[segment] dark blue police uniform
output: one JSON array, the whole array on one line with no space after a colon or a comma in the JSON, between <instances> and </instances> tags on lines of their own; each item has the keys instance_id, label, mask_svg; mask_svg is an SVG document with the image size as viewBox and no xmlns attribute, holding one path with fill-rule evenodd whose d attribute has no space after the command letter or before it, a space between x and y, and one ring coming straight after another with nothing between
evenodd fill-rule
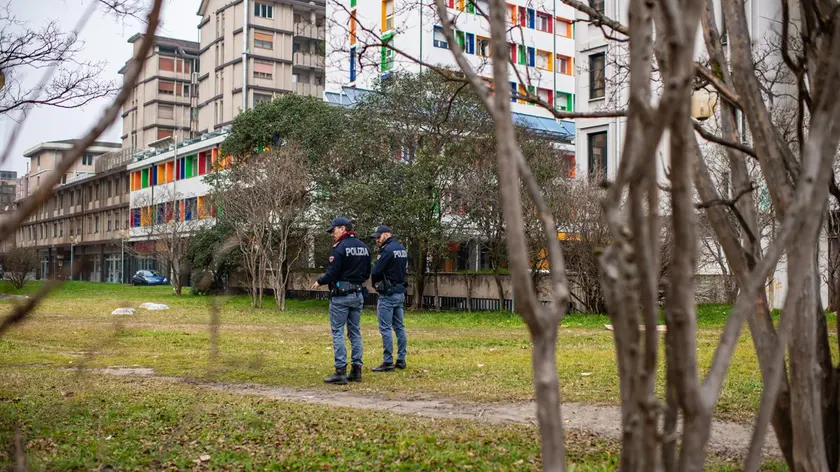
<instances>
[{"instance_id":1,"label":"dark blue police uniform","mask_svg":"<svg viewBox=\"0 0 840 472\"><path fill-rule=\"evenodd\" d=\"M389 237L382 245L371 275L373 284L379 294L377 309L379 328L383 343L383 364L373 369L375 371L389 371L394 369L392 328L396 335L398 347L396 367L401 369L405 368L407 341L404 323L404 312L408 256L407 249L393 237ZM391 233L390 228L381 225L371 237L378 238L384 233Z\"/></svg>"},{"instance_id":2,"label":"dark blue police uniform","mask_svg":"<svg viewBox=\"0 0 840 472\"><path fill-rule=\"evenodd\" d=\"M347 355L344 337L344 327L347 326L347 334L350 340L353 372L350 380L361 380L361 372L363 348L360 326L360 317L364 299L362 283L369 277L371 264L369 248L352 233L348 233L332 247L326 272L316 281L321 285L328 285L330 289L330 305L329 309L334 351L334 363L337 373L346 371ZM350 226L350 221L343 218L336 218L329 232L337 226ZM358 370L358 378L354 377Z\"/></svg>"}]
</instances>

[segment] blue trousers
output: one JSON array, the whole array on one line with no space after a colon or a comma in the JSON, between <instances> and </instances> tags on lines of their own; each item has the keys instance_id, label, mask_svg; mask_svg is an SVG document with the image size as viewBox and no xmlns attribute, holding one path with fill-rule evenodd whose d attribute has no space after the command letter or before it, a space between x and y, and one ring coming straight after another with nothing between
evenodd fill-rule
<instances>
[{"instance_id":1,"label":"blue trousers","mask_svg":"<svg viewBox=\"0 0 840 472\"><path fill-rule=\"evenodd\" d=\"M397 293L390 295L380 295L378 299L378 304L377 309L379 328L382 337L383 347L383 359L385 363L393 363L393 346L392 329L396 334L398 347L397 360L404 362L406 358L407 340L404 323L404 315L405 293Z\"/></svg>"},{"instance_id":2,"label":"blue trousers","mask_svg":"<svg viewBox=\"0 0 840 472\"><path fill-rule=\"evenodd\" d=\"M330 298L330 306L329 310L334 352L335 368L344 368L347 364L347 354L344 337L344 327L347 326L347 335L350 339L351 347L352 363L362 365L363 347L360 325L360 320L363 303L363 297L360 292L343 296L338 296Z\"/></svg>"}]
</instances>

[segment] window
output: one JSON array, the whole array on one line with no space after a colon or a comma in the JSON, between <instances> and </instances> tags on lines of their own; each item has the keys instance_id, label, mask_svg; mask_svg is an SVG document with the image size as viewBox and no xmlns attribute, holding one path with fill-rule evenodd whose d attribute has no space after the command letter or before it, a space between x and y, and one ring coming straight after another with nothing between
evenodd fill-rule
<instances>
[{"instance_id":1,"label":"window","mask_svg":"<svg viewBox=\"0 0 840 472\"><path fill-rule=\"evenodd\" d=\"M355 44L357 39L356 34L356 29L357 17L356 10L353 10L350 15L350 26L349 30L350 38L350 44L353 45Z\"/></svg>"},{"instance_id":2,"label":"window","mask_svg":"<svg viewBox=\"0 0 840 472\"><path fill-rule=\"evenodd\" d=\"M552 31L552 27L551 16L545 13L539 12L537 14L536 29L540 31L551 33Z\"/></svg>"},{"instance_id":3,"label":"window","mask_svg":"<svg viewBox=\"0 0 840 472\"><path fill-rule=\"evenodd\" d=\"M255 30L254 37L254 46L257 48L267 49L269 50L273 49L273 35L270 33L256 32Z\"/></svg>"},{"instance_id":4,"label":"window","mask_svg":"<svg viewBox=\"0 0 840 472\"><path fill-rule=\"evenodd\" d=\"M254 104L256 105L260 103L267 102L271 101L273 97L270 95L266 94L254 93L253 98Z\"/></svg>"},{"instance_id":5,"label":"window","mask_svg":"<svg viewBox=\"0 0 840 472\"><path fill-rule=\"evenodd\" d=\"M384 35L382 39L384 44L381 47L381 71L384 72L392 70L394 65L394 59L395 55L394 51L386 46L392 45L393 41L393 33L388 35Z\"/></svg>"},{"instance_id":6,"label":"window","mask_svg":"<svg viewBox=\"0 0 840 472\"><path fill-rule=\"evenodd\" d=\"M476 55L483 57L491 57L490 50L490 42L489 38L478 36L476 40Z\"/></svg>"},{"instance_id":7,"label":"window","mask_svg":"<svg viewBox=\"0 0 840 472\"><path fill-rule=\"evenodd\" d=\"M159 57L159 69L162 71L168 71L172 72L175 71L175 60L172 58Z\"/></svg>"},{"instance_id":8,"label":"window","mask_svg":"<svg viewBox=\"0 0 840 472\"><path fill-rule=\"evenodd\" d=\"M53 238L56 238L58 233L58 225L59 224L55 223L53 225Z\"/></svg>"},{"instance_id":9,"label":"window","mask_svg":"<svg viewBox=\"0 0 840 472\"><path fill-rule=\"evenodd\" d=\"M188 84L182 84L181 95L181 96L188 97L190 96L190 85Z\"/></svg>"},{"instance_id":10,"label":"window","mask_svg":"<svg viewBox=\"0 0 840 472\"><path fill-rule=\"evenodd\" d=\"M603 0L589 0L589 5L597 12L603 14L605 13L605 1Z\"/></svg>"},{"instance_id":11,"label":"window","mask_svg":"<svg viewBox=\"0 0 840 472\"><path fill-rule=\"evenodd\" d=\"M94 231L94 233L98 233L100 228L100 218L99 216L95 216Z\"/></svg>"},{"instance_id":12,"label":"window","mask_svg":"<svg viewBox=\"0 0 840 472\"><path fill-rule=\"evenodd\" d=\"M553 70L553 65L551 59L551 53L546 51L538 50L536 57L536 67L541 69L550 71Z\"/></svg>"},{"instance_id":13,"label":"window","mask_svg":"<svg viewBox=\"0 0 840 472\"><path fill-rule=\"evenodd\" d=\"M159 129L157 133L157 138L158 140L166 138L174 136L173 135L173 130L169 130Z\"/></svg>"},{"instance_id":14,"label":"window","mask_svg":"<svg viewBox=\"0 0 840 472\"><path fill-rule=\"evenodd\" d=\"M171 105L158 105L158 119L174 119L174 107Z\"/></svg>"},{"instance_id":15,"label":"window","mask_svg":"<svg viewBox=\"0 0 840 472\"><path fill-rule=\"evenodd\" d=\"M441 27L435 25L434 30L433 39L433 43L434 47L446 49L449 47Z\"/></svg>"},{"instance_id":16,"label":"window","mask_svg":"<svg viewBox=\"0 0 840 472\"><path fill-rule=\"evenodd\" d=\"M259 3L254 3L254 15L260 18L273 19L273 6Z\"/></svg>"},{"instance_id":17,"label":"window","mask_svg":"<svg viewBox=\"0 0 840 472\"><path fill-rule=\"evenodd\" d=\"M574 111L574 94L557 91L556 94L556 108L561 111Z\"/></svg>"},{"instance_id":18,"label":"window","mask_svg":"<svg viewBox=\"0 0 840 472\"><path fill-rule=\"evenodd\" d=\"M553 107L553 95L552 91L548 89L538 88L537 93L538 98L549 105Z\"/></svg>"},{"instance_id":19,"label":"window","mask_svg":"<svg viewBox=\"0 0 840 472\"><path fill-rule=\"evenodd\" d=\"M158 90L160 94L169 95L175 95L175 82L159 80Z\"/></svg>"},{"instance_id":20,"label":"window","mask_svg":"<svg viewBox=\"0 0 840 472\"><path fill-rule=\"evenodd\" d=\"M37 164L37 169L40 170L41 166L41 161L40 156L37 156L36 160Z\"/></svg>"},{"instance_id":21,"label":"window","mask_svg":"<svg viewBox=\"0 0 840 472\"><path fill-rule=\"evenodd\" d=\"M465 48L465 52L468 54L474 54L475 52L475 35L471 33L466 33L465 36L466 41Z\"/></svg>"},{"instance_id":22,"label":"window","mask_svg":"<svg viewBox=\"0 0 840 472\"><path fill-rule=\"evenodd\" d=\"M93 161L94 155L90 153L84 153L82 157L82 165L93 165Z\"/></svg>"},{"instance_id":23,"label":"window","mask_svg":"<svg viewBox=\"0 0 840 472\"><path fill-rule=\"evenodd\" d=\"M557 65L556 69L558 73L568 75L573 75L573 58L559 54L557 56Z\"/></svg>"},{"instance_id":24,"label":"window","mask_svg":"<svg viewBox=\"0 0 840 472\"><path fill-rule=\"evenodd\" d=\"M382 7L382 31L389 31L393 30L394 26L394 0L383 0Z\"/></svg>"},{"instance_id":25,"label":"window","mask_svg":"<svg viewBox=\"0 0 840 472\"><path fill-rule=\"evenodd\" d=\"M569 20L564 19L557 17L555 24L555 31L558 36L569 38L573 38L573 23Z\"/></svg>"},{"instance_id":26,"label":"window","mask_svg":"<svg viewBox=\"0 0 840 472\"><path fill-rule=\"evenodd\" d=\"M255 61L254 64L254 78L269 79L269 80L273 78L274 64L269 62Z\"/></svg>"},{"instance_id":27,"label":"window","mask_svg":"<svg viewBox=\"0 0 840 472\"><path fill-rule=\"evenodd\" d=\"M531 47L527 47L528 62L528 66L533 67L535 66L536 60L535 61L536 52L535 48Z\"/></svg>"},{"instance_id":28,"label":"window","mask_svg":"<svg viewBox=\"0 0 840 472\"><path fill-rule=\"evenodd\" d=\"M588 160L589 178L590 180L607 178L607 131L592 133L587 135L588 143Z\"/></svg>"},{"instance_id":29,"label":"window","mask_svg":"<svg viewBox=\"0 0 840 472\"><path fill-rule=\"evenodd\" d=\"M106 221L106 231L109 232L112 230L111 223L111 215L109 214Z\"/></svg>"},{"instance_id":30,"label":"window","mask_svg":"<svg viewBox=\"0 0 840 472\"><path fill-rule=\"evenodd\" d=\"M605 90L606 86L605 81L605 53L597 53L589 56L589 75L590 99L599 99L605 97Z\"/></svg>"},{"instance_id":31,"label":"window","mask_svg":"<svg viewBox=\"0 0 840 472\"><path fill-rule=\"evenodd\" d=\"M354 47L350 49L350 83L355 82L356 78L356 48Z\"/></svg>"},{"instance_id":32,"label":"window","mask_svg":"<svg viewBox=\"0 0 840 472\"><path fill-rule=\"evenodd\" d=\"M517 7L513 5L509 4L507 4L506 19L506 23L514 25L518 22L516 22L517 12Z\"/></svg>"},{"instance_id":33,"label":"window","mask_svg":"<svg viewBox=\"0 0 840 472\"><path fill-rule=\"evenodd\" d=\"M517 15L518 23L520 26L527 26L527 11L526 7L519 6L518 9Z\"/></svg>"},{"instance_id":34,"label":"window","mask_svg":"<svg viewBox=\"0 0 840 472\"><path fill-rule=\"evenodd\" d=\"M221 14L221 26L220 24L221 35L224 36L225 32L225 14L223 11Z\"/></svg>"},{"instance_id":35,"label":"window","mask_svg":"<svg viewBox=\"0 0 840 472\"><path fill-rule=\"evenodd\" d=\"M535 28L536 12L534 9L528 8L527 11L527 27L533 29Z\"/></svg>"},{"instance_id":36,"label":"window","mask_svg":"<svg viewBox=\"0 0 840 472\"><path fill-rule=\"evenodd\" d=\"M517 63L523 65L527 65L526 47L522 45L517 45L518 57Z\"/></svg>"}]
</instances>

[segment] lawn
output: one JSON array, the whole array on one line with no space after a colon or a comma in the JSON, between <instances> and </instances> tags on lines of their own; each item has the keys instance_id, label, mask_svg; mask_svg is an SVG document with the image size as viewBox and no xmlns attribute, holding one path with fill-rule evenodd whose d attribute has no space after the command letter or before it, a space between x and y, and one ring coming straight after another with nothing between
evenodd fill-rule
<instances>
[{"instance_id":1,"label":"lawn","mask_svg":"<svg viewBox=\"0 0 840 472\"><path fill-rule=\"evenodd\" d=\"M291 449L288 454L277 451L259 460L296 464L285 468L317 467L331 454L319 446L288 445L306 428L303 416L318 418L320 440L334 427L349 435L355 430L352 423L333 425L327 419L337 415L367 424L364 454L346 452L344 469L376 451L376 441L389 437L387 424L398 425L408 449L405 462L421 468L462 469L471 464L480 469L534 468L537 460L532 427L505 428L417 419L278 402L275 408L259 407L267 401L254 398L233 401L224 393L208 393L187 387L163 386L145 379L143 395L125 385L131 380L97 378L77 394L66 399L59 392L80 390L65 386L75 380L55 368L77 367L134 366L151 367L160 375L325 389L322 379L333 363L325 302L290 302L286 313L270 308L251 310L246 296L222 299L218 361L210 363L209 297L175 296L168 287L130 287L76 282L63 285L26 323L15 327L0 340L0 369L3 418L45 415L54 407L67 418L66 425L30 423L26 430L37 437L50 438L57 444L43 445L42 460L73 461L55 468L90 468L105 443L108 457L118 457L121 442L111 444L92 432L90 445L73 454L60 448L88 428L120 430L128 419L142 411L153 416L137 426L136 437L120 439L138 447L138 440L151 443L135 461L119 460L126 468L148 468L150 459L179 468L202 455L198 446L215 439L223 450L212 469L245 458L248 450L232 449L241 434L253 434L256 445L275 440ZM409 348L408 371L376 375L366 370L363 383L338 388L350 391L399 398L438 396L464 401L507 402L532 399L528 333L520 319L511 313L406 313ZM561 326L558 348L558 365L563 401L618 405L618 386L611 333L605 330L606 316L573 314ZM716 412L719 417L746 422L755 414L762 385L750 338L745 328ZM149 448L160 447L155 431L169 428L198 407L203 413L196 421L200 426L218 421L207 412L222 412L224 436L207 438L198 425L192 433L197 437L184 444L174 441L173 458L161 459ZM728 309L723 306L702 306L699 314L698 355L702 367L709 363ZM374 312L366 309L362 322L367 368L381 362L381 345ZM573 451L584 470L610 470L615 446L601 440L600 455ZM139 311L136 316L118 317L109 315L116 306L135 306L146 301L169 303L172 310L156 312ZM483 448L487 438L497 438L511 454L493 455ZM292 431L266 426L251 432L247 426L255 418L270 425L288 424ZM399 451L380 452L384 464L397 463ZM475 444L458 437L463 430L476 438ZM159 414L171 416L156 418L152 410L172 404ZM322 446L344 451L340 441ZM111 405L106 399L116 395L124 400ZM430 429L429 437L409 431ZM0 293L18 293L9 287L0 287ZM9 310L12 302L1 302L0 309ZM417 462L430 454L434 463ZM266 416L253 416L261 408ZM33 283L24 292L37 290Z\"/></svg>"}]
</instances>

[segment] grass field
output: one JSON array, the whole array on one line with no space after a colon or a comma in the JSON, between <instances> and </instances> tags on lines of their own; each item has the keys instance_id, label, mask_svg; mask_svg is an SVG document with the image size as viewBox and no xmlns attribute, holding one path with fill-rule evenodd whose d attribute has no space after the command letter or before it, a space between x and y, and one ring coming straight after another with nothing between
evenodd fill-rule
<instances>
[{"instance_id":1,"label":"grass field","mask_svg":"<svg viewBox=\"0 0 840 472\"><path fill-rule=\"evenodd\" d=\"M218 362L210 364L208 297L174 296L168 287L123 287L103 284L71 283L60 288L25 324L15 327L0 340L0 406L3 418L24 420L24 431L31 437L48 438L31 449L45 469L91 469L108 459L132 470L154 466L223 468L235 464L260 468L270 462L283 469L319 468L337 453L345 463L337 469L361 468L370 457L399 469L505 470L538 467L534 427L486 427L465 421L444 422L281 402L267 408L265 400L160 383L90 375L82 387L78 376L56 369L69 367L144 366L161 375L326 389L321 379L331 371L332 353L325 302L290 302L288 312L250 309L246 296L225 299L222 309ZM343 389L400 398L423 395L484 402L528 400L532 398L528 334L519 318L509 313L408 313L405 318L409 337L409 371L378 376L366 371L364 382ZM618 404L618 386L611 333L605 330L606 316L570 314L560 331L558 362L563 401ZM757 409L761 384L752 344L745 329L719 403L718 417L748 422ZM618 446L605 440L572 437L570 457L583 470L611 470ZM703 306L699 314L698 355L701 365L707 366L729 308L722 306ZM364 311L362 323L367 368L381 362L381 344L373 311ZM144 301L169 303L171 310L118 317L109 314L117 306L135 306ZM355 438L360 450L347 450L348 435ZM139 448L143 452L133 459L128 451ZM17 293L9 287L0 287L0 293ZM84 447L74 443L88 433ZM273 443L278 446L269 453L263 449ZM576 450L572 444L593 442ZM8 310L11 303L2 301L0 308ZM170 438L162 451L161 437ZM9 422L2 428L8 440ZM208 453L212 462L199 460ZM112 434L128 427L127 434ZM50 418L64 418L60 425ZM36 283L24 290L34 292Z\"/></svg>"}]
</instances>

